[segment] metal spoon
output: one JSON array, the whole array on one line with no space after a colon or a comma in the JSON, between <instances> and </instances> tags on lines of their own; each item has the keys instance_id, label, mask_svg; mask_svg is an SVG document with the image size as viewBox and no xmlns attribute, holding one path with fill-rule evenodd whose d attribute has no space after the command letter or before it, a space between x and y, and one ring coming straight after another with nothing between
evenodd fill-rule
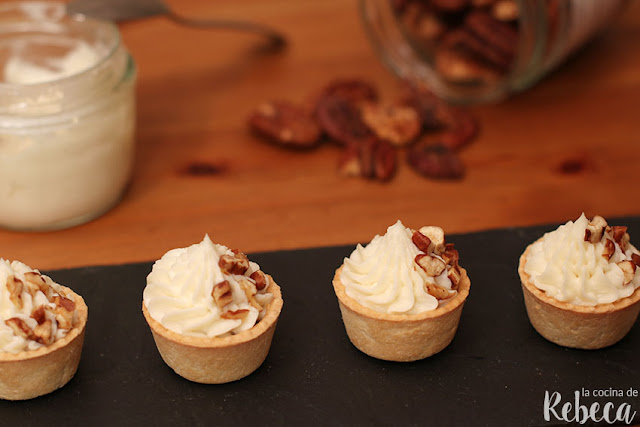
<instances>
[{"instance_id":1,"label":"metal spoon","mask_svg":"<svg viewBox=\"0 0 640 427\"><path fill-rule=\"evenodd\" d=\"M266 38L268 50L279 50L286 45L286 39L277 31L267 26L252 22L243 21L194 19L180 15L171 10L163 0L72 0L67 5L67 11L71 14L77 13L94 17L118 22L143 18L160 15L166 16L177 24L190 27L203 28L223 29L237 31L249 32Z\"/></svg>"}]
</instances>

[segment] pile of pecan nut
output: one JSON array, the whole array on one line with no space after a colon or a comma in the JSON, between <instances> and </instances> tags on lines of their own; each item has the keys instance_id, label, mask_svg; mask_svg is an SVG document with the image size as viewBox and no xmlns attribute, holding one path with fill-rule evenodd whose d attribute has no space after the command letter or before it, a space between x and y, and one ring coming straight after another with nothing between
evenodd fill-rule
<instances>
[{"instance_id":1,"label":"pile of pecan nut","mask_svg":"<svg viewBox=\"0 0 640 427\"><path fill-rule=\"evenodd\" d=\"M456 179L464 176L464 166L458 155L458 151L474 139L478 132L478 123L470 113L463 109L450 106L424 87L403 82L398 98L392 102L382 102L375 87L367 81L360 79L339 79L330 83L319 93L311 109L286 101L272 101L261 104L252 112L248 120L250 128L260 135L280 146L294 148L313 148L328 138L344 148L338 165L340 171L347 175L383 181L388 181L395 175L399 155L404 155L409 166L423 176L439 179Z\"/></svg>"},{"instance_id":2,"label":"pile of pecan nut","mask_svg":"<svg viewBox=\"0 0 640 427\"><path fill-rule=\"evenodd\" d=\"M448 299L454 295L461 280L461 271L458 264L459 258L459 254L452 243L445 243L445 236L443 231L440 227L434 226L426 226L418 230L414 230L412 236L412 241L417 248L423 253L417 254L414 260L416 264L426 272L428 276L436 278L446 271L447 275L451 282L451 291L435 283L427 282L426 287L427 292L439 300Z\"/></svg>"},{"instance_id":3,"label":"pile of pecan nut","mask_svg":"<svg viewBox=\"0 0 640 427\"><path fill-rule=\"evenodd\" d=\"M256 300L255 295L267 287L267 276L260 270L256 270L247 277L246 274L250 267L249 261L245 254L234 248L233 255L224 254L220 257L219 266L223 274L235 277L244 293L249 304L260 312L265 308ZM229 307L234 302L232 289L228 280L224 280L214 285L211 294L214 301L221 313L220 317L224 319L244 319L249 313L248 309L231 310ZM246 276L241 278L237 276Z\"/></svg>"},{"instance_id":4,"label":"pile of pecan nut","mask_svg":"<svg viewBox=\"0 0 640 427\"><path fill-rule=\"evenodd\" d=\"M25 291L30 294L31 299L35 301L35 297L38 292L42 292L46 297L48 302L55 304L54 309L47 303L35 306L30 316L37 322L33 328L20 317L13 317L5 320L5 324L11 328L16 336L20 336L28 340L32 340L44 345L51 345L56 339L51 318L54 318L57 323L56 329L70 330L73 326L73 316L75 309L75 303L60 293L54 290L43 276L36 271L24 273L24 281L12 275L7 278L6 284L10 300L18 310L22 310L24 306L22 295Z\"/></svg>"},{"instance_id":5,"label":"pile of pecan nut","mask_svg":"<svg viewBox=\"0 0 640 427\"><path fill-rule=\"evenodd\" d=\"M596 215L589 223L586 227L584 241L595 244L604 240L604 249L602 255L609 263L616 250L615 245L617 243L623 254L627 251L630 239L626 226L609 226L603 217ZM625 286L631 282L635 276L636 269L640 264L640 255L632 252L630 260L626 259L616 263L623 273L623 285Z\"/></svg>"},{"instance_id":6,"label":"pile of pecan nut","mask_svg":"<svg viewBox=\"0 0 640 427\"><path fill-rule=\"evenodd\" d=\"M491 83L500 80L513 66L518 48L519 38L518 20L520 13L516 0L394 0L391 5L408 40L422 54L432 58L435 68L443 80L456 84ZM550 0L548 6L549 22L553 23L554 5L556 0Z\"/></svg>"}]
</instances>

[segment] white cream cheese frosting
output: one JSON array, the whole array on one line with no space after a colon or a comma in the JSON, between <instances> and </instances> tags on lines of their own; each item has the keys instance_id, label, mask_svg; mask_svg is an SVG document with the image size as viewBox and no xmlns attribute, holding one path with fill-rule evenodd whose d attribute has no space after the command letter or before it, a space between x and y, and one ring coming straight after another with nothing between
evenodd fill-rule
<instances>
[{"instance_id":1,"label":"white cream cheese frosting","mask_svg":"<svg viewBox=\"0 0 640 427\"><path fill-rule=\"evenodd\" d=\"M446 271L436 277L431 277L415 263L416 256L422 253L412 241L412 230L404 226L401 221L397 221L394 225L390 226L384 236L377 235L364 247L359 244L349 257L344 259L340 279L345 288L346 294L360 304L378 312L393 314L416 314L436 309L439 305L438 299L428 293L425 287L427 283L435 284L450 291L453 287Z\"/></svg>"},{"instance_id":2,"label":"white cream cheese frosting","mask_svg":"<svg viewBox=\"0 0 640 427\"><path fill-rule=\"evenodd\" d=\"M264 292L268 286L260 290L256 290L256 281L248 276L259 270L259 265L250 261L248 270L242 274L229 274L221 269L219 263L222 256L234 256L233 252L225 246L213 243L207 234L202 242L187 247L170 250L158 260L154 264L143 293L143 299L149 313L154 319L170 330L184 335L208 337L218 337L239 333L252 327L266 314L266 307L272 298L272 294ZM218 306L212 294L214 287L224 281L228 282L233 300L222 308ZM248 310L242 318L224 318L224 312L234 312ZM251 303L245 289L250 289L261 310Z\"/></svg>"},{"instance_id":3,"label":"white cream cheese frosting","mask_svg":"<svg viewBox=\"0 0 640 427\"><path fill-rule=\"evenodd\" d=\"M615 241L615 250L609 260L603 256L606 239L593 243L585 240L585 231L590 222L583 213L575 222L570 221L551 232L545 234L543 238L531 245L524 269L535 286L557 300L579 305L592 306L599 304L610 303L630 295L640 286L640 269L636 269L634 277L628 284L624 285L624 273L617 263L632 259L632 254L639 254L638 250L629 243L624 251Z\"/></svg>"},{"instance_id":4,"label":"white cream cheese frosting","mask_svg":"<svg viewBox=\"0 0 640 427\"><path fill-rule=\"evenodd\" d=\"M23 322L30 331L36 328L38 323L33 316L34 311L40 307L47 307L44 313L44 319L51 322L51 333L52 341L60 339L66 335L69 329L60 327L55 315L56 304L50 300L62 295L59 291L59 285L49 278L19 261L10 261L0 258L0 351L14 353L30 350L35 350L45 345L37 341L35 337L17 335L7 323L8 319L18 319ZM49 288L45 293L41 290L29 292L26 285L18 295L22 308L13 301L8 284L11 281L16 281L22 284L29 281L27 274L36 274L43 279ZM76 316L74 311L72 316Z\"/></svg>"}]
</instances>

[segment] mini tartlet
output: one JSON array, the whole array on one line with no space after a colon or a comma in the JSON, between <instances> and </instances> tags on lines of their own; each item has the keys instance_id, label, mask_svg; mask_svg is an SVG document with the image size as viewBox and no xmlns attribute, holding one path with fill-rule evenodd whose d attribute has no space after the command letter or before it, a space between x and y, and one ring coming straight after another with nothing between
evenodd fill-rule
<instances>
[{"instance_id":1,"label":"mini tartlet","mask_svg":"<svg viewBox=\"0 0 640 427\"><path fill-rule=\"evenodd\" d=\"M365 247L359 245L337 270L333 280L333 284L348 337L354 346L369 356L383 360L407 362L423 359L439 352L449 345L455 336L464 303L470 291L470 281L465 269L458 265L458 253L453 244L445 243L444 234L441 228L433 226L424 227L417 231L408 229L399 221L387 229L385 236L377 236Z\"/></svg>"},{"instance_id":2,"label":"mini tartlet","mask_svg":"<svg viewBox=\"0 0 640 427\"><path fill-rule=\"evenodd\" d=\"M609 227L603 217L596 216L590 222L583 214L574 222L570 221L528 246L520 258L518 271L520 276L527 314L534 329L546 339L561 346L583 349L599 349L615 344L627 334L635 322L640 310L640 275L637 270L640 260L640 252L630 244L626 226Z\"/></svg>"},{"instance_id":3,"label":"mini tartlet","mask_svg":"<svg viewBox=\"0 0 640 427\"><path fill-rule=\"evenodd\" d=\"M142 311L152 333L158 350L164 362L179 375L191 381L208 384L226 383L240 379L254 372L264 361L269 351L283 302L280 288L269 275L262 272L257 264L250 262L244 254L213 243L206 235L202 242L189 247L171 250L155 263L147 279L147 285L143 294Z\"/></svg>"},{"instance_id":4,"label":"mini tartlet","mask_svg":"<svg viewBox=\"0 0 640 427\"><path fill-rule=\"evenodd\" d=\"M75 374L79 365L88 315L88 309L82 297L66 287L59 285L46 276L18 261L10 262L0 258L0 313L2 317L0 327L0 398L8 400L22 400L31 399L54 391L68 383Z\"/></svg>"}]
</instances>

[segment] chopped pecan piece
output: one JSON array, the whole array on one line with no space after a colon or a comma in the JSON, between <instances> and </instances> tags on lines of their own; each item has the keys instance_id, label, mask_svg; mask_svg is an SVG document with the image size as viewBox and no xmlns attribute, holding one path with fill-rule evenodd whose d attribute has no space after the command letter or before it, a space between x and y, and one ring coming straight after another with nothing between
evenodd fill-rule
<instances>
[{"instance_id":1,"label":"chopped pecan piece","mask_svg":"<svg viewBox=\"0 0 640 427\"><path fill-rule=\"evenodd\" d=\"M58 307L62 308L67 311L72 312L75 310L75 304L72 300L61 295L56 295L52 297L51 302L53 302Z\"/></svg>"},{"instance_id":2,"label":"chopped pecan piece","mask_svg":"<svg viewBox=\"0 0 640 427\"><path fill-rule=\"evenodd\" d=\"M299 107L286 101L272 101L261 104L249 117L249 124L252 129L258 133L269 138L275 142L285 147L304 148L315 146L320 139L321 133L320 129L310 113L306 112L302 107Z\"/></svg>"},{"instance_id":3,"label":"chopped pecan piece","mask_svg":"<svg viewBox=\"0 0 640 427\"><path fill-rule=\"evenodd\" d=\"M245 254L236 250L233 250L233 255L228 255L226 254L221 256L219 262L219 266L224 273L238 275L242 275L248 270L249 266L249 261Z\"/></svg>"},{"instance_id":4,"label":"chopped pecan piece","mask_svg":"<svg viewBox=\"0 0 640 427\"><path fill-rule=\"evenodd\" d=\"M596 243L602 240L605 229L607 226L606 220L603 217L596 215L589 223L586 228L585 233L585 241L588 241L592 243Z\"/></svg>"},{"instance_id":5,"label":"chopped pecan piece","mask_svg":"<svg viewBox=\"0 0 640 427\"><path fill-rule=\"evenodd\" d=\"M42 292L46 295L48 294L49 286L42 275L34 271L25 273L25 276L26 281L36 286L38 290Z\"/></svg>"},{"instance_id":6,"label":"chopped pecan piece","mask_svg":"<svg viewBox=\"0 0 640 427\"><path fill-rule=\"evenodd\" d=\"M610 239L606 239L602 255L606 260L610 260L615 251L615 242Z\"/></svg>"},{"instance_id":7,"label":"chopped pecan piece","mask_svg":"<svg viewBox=\"0 0 640 427\"><path fill-rule=\"evenodd\" d=\"M258 270L254 272L249 276L253 281L254 279L256 289L259 291L265 288L267 284L267 280L266 275L260 270Z\"/></svg>"},{"instance_id":8,"label":"chopped pecan piece","mask_svg":"<svg viewBox=\"0 0 640 427\"><path fill-rule=\"evenodd\" d=\"M9 292L9 297L12 302L18 309L22 309L23 303L21 295L23 290L23 282L19 279L12 275L7 277L6 285Z\"/></svg>"},{"instance_id":9,"label":"chopped pecan piece","mask_svg":"<svg viewBox=\"0 0 640 427\"><path fill-rule=\"evenodd\" d=\"M444 261L437 257L425 254L419 254L415 256L415 261L429 276L434 277L438 276L445 270L446 266Z\"/></svg>"},{"instance_id":10,"label":"chopped pecan piece","mask_svg":"<svg viewBox=\"0 0 640 427\"><path fill-rule=\"evenodd\" d=\"M437 226L425 226L420 228L419 232L429 238L431 243L430 251L434 252L435 254L440 255L444 252L446 248L445 241L445 236L444 232L442 228Z\"/></svg>"},{"instance_id":11,"label":"chopped pecan piece","mask_svg":"<svg viewBox=\"0 0 640 427\"><path fill-rule=\"evenodd\" d=\"M225 280L213 286L212 292L212 296L216 305L220 310L227 305L233 301L233 297L229 282Z\"/></svg>"},{"instance_id":12,"label":"chopped pecan piece","mask_svg":"<svg viewBox=\"0 0 640 427\"><path fill-rule=\"evenodd\" d=\"M629 284L633 279L635 275L637 265L634 262L627 260L616 263L616 265L623 271L624 277L623 281L623 285Z\"/></svg>"},{"instance_id":13,"label":"chopped pecan piece","mask_svg":"<svg viewBox=\"0 0 640 427\"><path fill-rule=\"evenodd\" d=\"M459 284L461 280L461 272L458 266L454 265L449 269L448 273L448 277L450 280L452 285L451 285L453 290L457 289Z\"/></svg>"},{"instance_id":14,"label":"chopped pecan piece","mask_svg":"<svg viewBox=\"0 0 640 427\"><path fill-rule=\"evenodd\" d=\"M459 252L454 248L453 244L446 244L444 253L441 256L447 265L456 266L459 260Z\"/></svg>"},{"instance_id":15,"label":"chopped pecan piece","mask_svg":"<svg viewBox=\"0 0 640 427\"><path fill-rule=\"evenodd\" d=\"M16 336L20 336L26 339L30 337L32 332L28 325L22 319L15 317L5 320L5 324L11 328Z\"/></svg>"},{"instance_id":16,"label":"chopped pecan piece","mask_svg":"<svg viewBox=\"0 0 640 427\"><path fill-rule=\"evenodd\" d=\"M378 138L387 141L396 146L403 146L413 141L420 133L422 126L419 115L414 108L408 106L398 105L387 105L368 103L361 107L362 118L365 124L375 133Z\"/></svg>"},{"instance_id":17,"label":"chopped pecan piece","mask_svg":"<svg viewBox=\"0 0 640 427\"><path fill-rule=\"evenodd\" d=\"M31 317L35 319L39 325L45 322L46 318L46 311L45 306L41 306L32 311Z\"/></svg>"},{"instance_id":18,"label":"chopped pecan piece","mask_svg":"<svg viewBox=\"0 0 640 427\"><path fill-rule=\"evenodd\" d=\"M640 255L636 254L637 253L632 253L631 257L631 261L635 263L637 265L635 266L640 266Z\"/></svg>"},{"instance_id":19,"label":"chopped pecan piece","mask_svg":"<svg viewBox=\"0 0 640 427\"><path fill-rule=\"evenodd\" d=\"M623 252L626 251L627 245L629 242L629 235L627 232L627 226L612 226L611 229L611 233L614 240L620 247Z\"/></svg>"},{"instance_id":20,"label":"chopped pecan piece","mask_svg":"<svg viewBox=\"0 0 640 427\"><path fill-rule=\"evenodd\" d=\"M248 309L241 309L239 310L229 310L222 313L220 317L224 319L243 319L248 315L249 311Z\"/></svg>"},{"instance_id":21,"label":"chopped pecan piece","mask_svg":"<svg viewBox=\"0 0 640 427\"><path fill-rule=\"evenodd\" d=\"M431 245L431 240L426 236L419 231L414 231L412 235L412 241L420 251L425 252L423 253L428 253L429 249Z\"/></svg>"},{"instance_id":22,"label":"chopped pecan piece","mask_svg":"<svg viewBox=\"0 0 640 427\"><path fill-rule=\"evenodd\" d=\"M45 345L49 345L53 342L55 338L52 332L52 322L49 320L47 320L40 324L39 324L34 328L30 338L31 339L41 344Z\"/></svg>"},{"instance_id":23,"label":"chopped pecan piece","mask_svg":"<svg viewBox=\"0 0 640 427\"><path fill-rule=\"evenodd\" d=\"M426 287L427 293L428 293L436 298L436 299L441 300L449 298L452 294L446 289L441 287L436 284L430 283L426 283Z\"/></svg>"}]
</instances>

